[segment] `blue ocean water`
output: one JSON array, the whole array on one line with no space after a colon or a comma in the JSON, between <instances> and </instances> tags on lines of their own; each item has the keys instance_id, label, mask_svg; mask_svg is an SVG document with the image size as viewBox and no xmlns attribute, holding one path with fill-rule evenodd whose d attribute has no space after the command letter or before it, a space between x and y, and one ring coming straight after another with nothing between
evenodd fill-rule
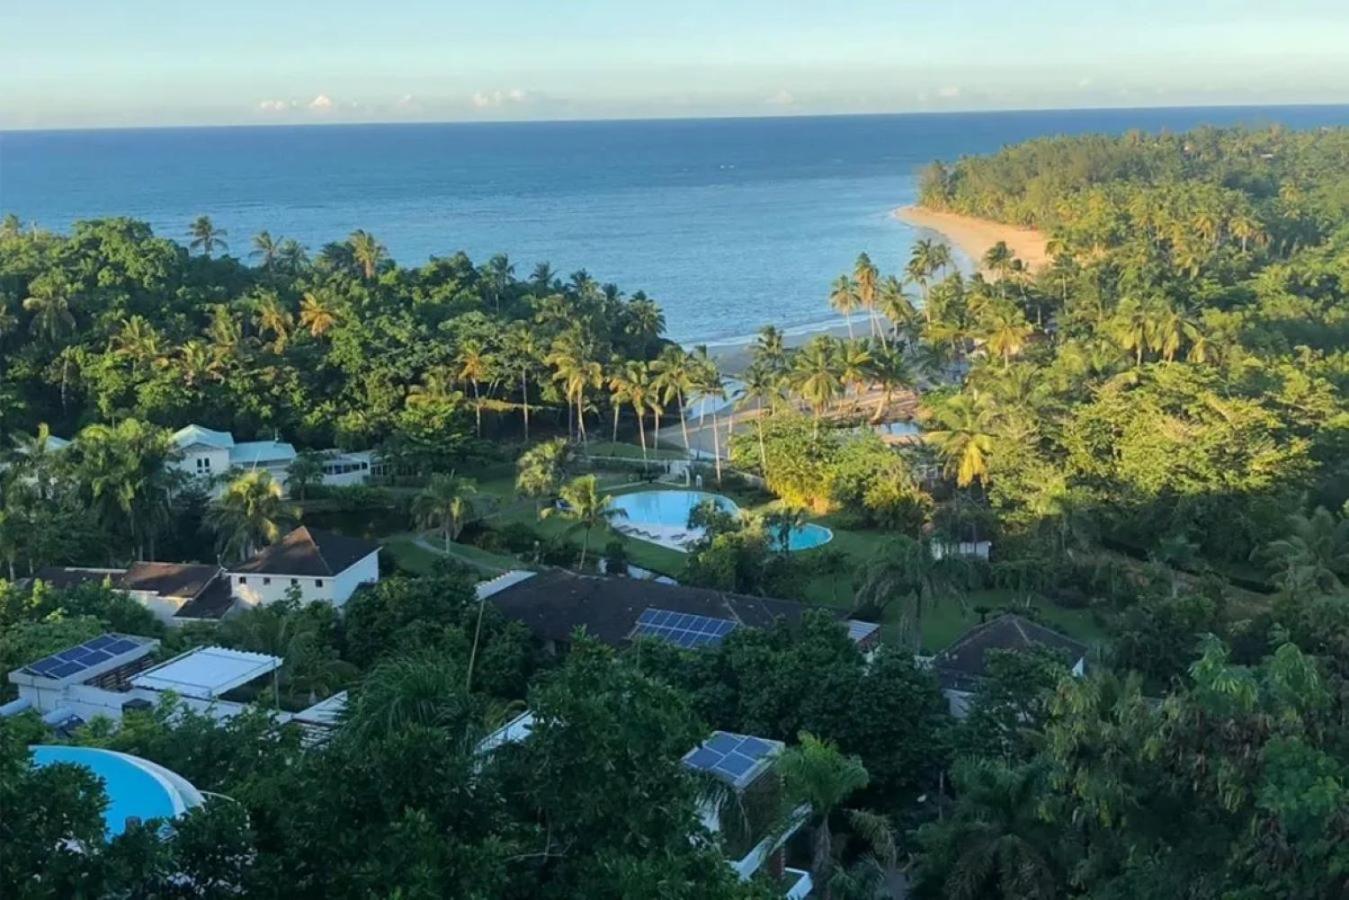
<instances>
[{"instance_id":1,"label":"blue ocean water","mask_svg":"<svg viewBox=\"0 0 1349 900\"><path fill-rule=\"evenodd\" d=\"M708 120L148 129L0 133L0 210L59 230L82 218L121 214L148 220L161 235L182 239L190 220L204 213L228 231L232 252L243 257L257 230L297 239L315 249L360 227L375 233L403 265L464 249L477 261L506 252L522 276L543 260L565 275L579 267L630 292L641 288L664 305L670 337L684 341L725 339L750 333L765 322L793 329L829 321L828 284L865 249L884 270L900 268L918 232L889 213L914 199L916 169L930 161L993 151L1005 144L1047 134L1190 128L1199 124L1278 123L1297 128L1349 123L1349 106L1060 111Z\"/></svg>"}]
</instances>

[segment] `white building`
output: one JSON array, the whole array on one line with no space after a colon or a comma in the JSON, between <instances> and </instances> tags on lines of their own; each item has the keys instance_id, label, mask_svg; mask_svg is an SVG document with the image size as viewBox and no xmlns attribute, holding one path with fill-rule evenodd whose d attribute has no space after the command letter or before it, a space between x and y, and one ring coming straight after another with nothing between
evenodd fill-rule
<instances>
[{"instance_id":1,"label":"white building","mask_svg":"<svg viewBox=\"0 0 1349 900\"><path fill-rule=\"evenodd\" d=\"M373 476L383 475L383 468L374 450L354 451L331 450L321 451L323 457L322 484L329 486L347 486L367 484Z\"/></svg>"},{"instance_id":2,"label":"white building","mask_svg":"<svg viewBox=\"0 0 1349 900\"><path fill-rule=\"evenodd\" d=\"M279 657L217 647L199 647L156 665L154 657L159 641L139 636L106 634L24 666L9 673L9 681L17 686L20 700L5 707L11 713L27 707L37 710L48 724L61 728L103 717L119 722L125 710L155 706L169 691L192 709L223 719L244 711L246 704L224 698L230 691L271 675L283 664Z\"/></svg>"},{"instance_id":3,"label":"white building","mask_svg":"<svg viewBox=\"0 0 1349 900\"><path fill-rule=\"evenodd\" d=\"M217 564L154 562L141 561L127 568L66 567L45 567L38 570L33 579L56 588L68 588L83 583L100 583L125 592L155 614L165 624L176 627L193 622L216 622L231 610L234 600L224 570Z\"/></svg>"},{"instance_id":4,"label":"white building","mask_svg":"<svg viewBox=\"0 0 1349 900\"><path fill-rule=\"evenodd\" d=\"M341 608L361 585L375 583L379 580L378 559L379 544L374 542L302 526L289 533L280 541L264 549L249 560L231 569L227 573L233 597L250 606L263 605L284 599L291 589L298 589L302 603L325 602Z\"/></svg>"},{"instance_id":5,"label":"white building","mask_svg":"<svg viewBox=\"0 0 1349 900\"><path fill-rule=\"evenodd\" d=\"M251 471L260 469L268 472L274 480L284 488L296 452L292 444L276 441L260 441L236 442L232 434L191 424L175 432L172 438L182 455L176 466L192 477L210 481L216 493L223 488L224 476L233 470Z\"/></svg>"}]
</instances>

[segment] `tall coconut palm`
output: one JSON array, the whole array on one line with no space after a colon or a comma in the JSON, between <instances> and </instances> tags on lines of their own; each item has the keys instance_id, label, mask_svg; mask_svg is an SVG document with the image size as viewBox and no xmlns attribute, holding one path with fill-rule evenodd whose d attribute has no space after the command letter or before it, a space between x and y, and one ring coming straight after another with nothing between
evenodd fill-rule
<instances>
[{"instance_id":1,"label":"tall coconut palm","mask_svg":"<svg viewBox=\"0 0 1349 900\"><path fill-rule=\"evenodd\" d=\"M547 261L536 264L530 275L530 282L536 293L541 293L551 291L558 275Z\"/></svg>"},{"instance_id":2,"label":"tall coconut palm","mask_svg":"<svg viewBox=\"0 0 1349 900\"><path fill-rule=\"evenodd\" d=\"M783 808L775 831L781 835L801 823L807 829L812 847L810 869L813 884L822 900L830 900L837 863L836 828L845 820L854 834L862 839L875 859L883 865L893 865L896 856L894 834L884 817L868 811L845 808L846 801L868 785L870 778L859 757L843 755L833 743L802 731L797 745L789 747L779 757L775 768L782 778Z\"/></svg>"},{"instance_id":3,"label":"tall coconut palm","mask_svg":"<svg viewBox=\"0 0 1349 900\"><path fill-rule=\"evenodd\" d=\"M1319 506L1310 516L1298 514L1289 517L1289 534L1266 545L1264 555L1271 561L1277 583L1287 592L1296 593L1304 589L1327 594L1343 590L1345 578L1349 578L1349 518L1338 516Z\"/></svg>"},{"instance_id":4,"label":"tall coconut palm","mask_svg":"<svg viewBox=\"0 0 1349 900\"><path fill-rule=\"evenodd\" d=\"M1015 897L1030 900L1050 900L1063 895L1067 881L1055 853L1061 836L1040 813L1044 775L1035 765L1011 766L999 760L967 759L956 763L952 770L952 780L959 800L950 819L932 823L920 830L919 841L925 846L949 848L950 853L932 854L929 858L951 858L950 868L942 874L941 894L953 900L978 900L989 897Z\"/></svg>"},{"instance_id":5,"label":"tall coconut palm","mask_svg":"<svg viewBox=\"0 0 1349 900\"><path fill-rule=\"evenodd\" d=\"M851 391L853 395L852 409L854 412L861 396L869 380L873 358L871 352L864 341L850 340L838 345L837 361L839 379L843 386L845 396Z\"/></svg>"},{"instance_id":6,"label":"tall coconut palm","mask_svg":"<svg viewBox=\"0 0 1349 900\"><path fill-rule=\"evenodd\" d=\"M945 462L947 474L955 476L958 486L964 487L976 482L985 484L988 477L988 457L993 448L993 437L990 432L990 417L986 407L969 395L961 393L942 402L927 410L931 425L923 438L935 447Z\"/></svg>"},{"instance_id":7,"label":"tall coconut palm","mask_svg":"<svg viewBox=\"0 0 1349 900\"><path fill-rule=\"evenodd\" d=\"M610 377L610 382L615 410L624 404L630 405L633 409L638 426L640 443L644 462L647 457L645 418L657 397L648 366L645 362L631 360L620 365Z\"/></svg>"},{"instance_id":8,"label":"tall coconut palm","mask_svg":"<svg viewBox=\"0 0 1349 900\"><path fill-rule=\"evenodd\" d=\"M711 432L713 440L714 467L716 480L719 485L722 479L722 456L720 448L719 416L722 403L727 399L726 383L716 359L711 356L706 345L698 345L690 357L691 372L696 389L700 398L699 423L701 429L706 408L710 403L713 421Z\"/></svg>"},{"instance_id":9,"label":"tall coconut palm","mask_svg":"<svg viewBox=\"0 0 1349 900\"><path fill-rule=\"evenodd\" d=\"M824 413L843 391L836 341L822 334L809 342L795 355L791 377L792 388L811 406L814 416L813 435L818 437L820 421Z\"/></svg>"},{"instance_id":10,"label":"tall coconut palm","mask_svg":"<svg viewBox=\"0 0 1349 900\"><path fill-rule=\"evenodd\" d=\"M489 259L482 269L483 279L493 300L494 308L499 315L502 301L508 291L514 275L514 267L506 254L496 254Z\"/></svg>"},{"instance_id":11,"label":"tall coconut palm","mask_svg":"<svg viewBox=\"0 0 1349 900\"><path fill-rule=\"evenodd\" d=\"M1142 366L1144 353L1152 346L1155 316L1151 307L1135 298L1131 297L1121 302L1115 314L1107 324L1108 333L1123 350L1133 352L1136 366Z\"/></svg>"},{"instance_id":12,"label":"tall coconut palm","mask_svg":"<svg viewBox=\"0 0 1349 900\"><path fill-rule=\"evenodd\" d=\"M471 385L474 399L476 433L479 438L482 434L482 415L483 402L481 394L481 383L490 380L495 366L495 360L480 340L469 338L461 342L455 357L456 377L461 381Z\"/></svg>"},{"instance_id":13,"label":"tall coconut palm","mask_svg":"<svg viewBox=\"0 0 1349 900\"><path fill-rule=\"evenodd\" d=\"M48 423L39 423L35 434L17 433L11 437L12 447L9 453L9 457L14 467L28 475L36 489L38 501L45 502L52 487L54 470L57 462L58 443L53 439Z\"/></svg>"},{"instance_id":14,"label":"tall coconut palm","mask_svg":"<svg viewBox=\"0 0 1349 900\"><path fill-rule=\"evenodd\" d=\"M301 273L308 265L309 261L307 248L294 239L286 239L281 242L277 252L277 259L289 274L293 275Z\"/></svg>"},{"instance_id":15,"label":"tall coconut palm","mask_svg":"<svg viewBox=\"0 0 1349 900\"><path fill-rule=\"evenodd\" d=\"M873 556L862 568L862 580L854 598L856 610L866 609L869 615L879 615L897 603L903 607L901 621L905 632L911 641L913 654L920 654L923 649L923 630L925 617L939 599L961 598L966 583L964 561L957 557L944 556L940 559L935 558L931 543L899 535Z\"/></svg>"},{"instance_id":16,"label":"tall coconut palm","mask_svg":"<svg viewBox=\"0 0 1349 900\"><path fill-rule=\"evenodd\" d=\"M872 419L873 423L881 421L896 391L914 387L916 380L905 355L894 346L878 348L872 351L869 367L869 379L882 390Z\"/></svg>"},{"instance_id":17,"label":"tall coconut palm","mask_svg":"<svg viewBox=\"0 0 1349 900\"><path fill-rule=\"evenodd\" d=\"M471 497L478 491L475 482L452 473L437 473L432 475L428 483L413 499L412 512L421 528L440 530L445 553L448 554L451 542L457 539L473 510Z\"/></svg>"},{"instance_id":18,"label":"tall coconut palm","mask_svg":"<svg viewBox=\"0 0 1349 900\"><path fill-rule=\"evenodd\" d=\"M908 334L910 340L917 324L918 314L910 298L904 291L902 282L894 276L887 276L882 279L878 289L877 309L891 324L891 339L897 341L901 333Z\"/></svg>"},{"instance_id":19,"label":"tall coconut palm","mask_svg":"<svg viewBox=\"0 0 1349 900\"><path fill-rule=\"evenodd\" d=\"M281 248L281 243L272 237L269 231L264 230L253 236L252 243L253 249L249 254L250 258L258 259L262 268L267 271L271 271L280 256Z\"/></svg>"},{"instance_id":20,"label":"tall coconut palm","mask_svg":"<svg viewBox=\"0 0 1349 900\"><path fill-rule=\"evenodd\" d=\"M856 284L846 275L840 275L832 284L829 300L832 308L845 317L849 337L853 339L852 315L860 306L860 299L858 295Z\"/></svg>"},{"instance_id":21,"label":"tall coconut palm","mask_svg":"<svg viewBox=\"0 0 1349 900\"><path fill-rule=\"evenodd\" d=\"M588 390L602 386L604 379L603 367L595 357L593 347L588 339L576 332L566 332L555 341L545 361L554 371L553 380L561 385L570 409L574 411L575 433L583 444L587 439L584 416Z\"/></svg>"},{"instance_id":22,"label":"tall coconut palm","mask_svg":"<svg viewBox=\"0 0 1349 900\"><path fill-rule=\"evenodd\" d=\"M661 336L666 326L665 316L658 304L639 292L628 302L625 309L627 316L625 331L645 348L649 346Z\"/></svg>"},{"instance_id":23,"label":"tall coconut palm","mask_svg":"<svg viewBox=\"0 0 1349 900\"><path fill-rule=\"evenodd\" d=\"M230 482L222 494L206 509L205 522L217 534L217 551L228 560L244 559L252 555L262 545L273 543L281 536L283 528L297 520L298 513L284 501L282 488L265 469L246 471Z\"/></svg>"},{"instance_id":24,"label":"tall coconut palm","mask_svg":"<svg viewBox=\"0 0 1349 900\"><path fill-rule=\"evenodd\" d=\"M1004 303L992 310L983 323L985 334L985 346L988 353L1002 358L1004 371L1009 367L1011 358L1021 353L1034 330L1027 321L1021 309Z\"/></svg>"},{"instance_id":25,"label":"tall coconut palm","mask_svg":"<svg viewBox=\"0 0 1349 900\"><path fill-rule=\"evenodd\" d=\"M209 216L201 215L189 226L190 248L195 250L200 249L205 257L210 258L217 249L227 251L229 246L224 239L227 235L227 230L216 228Z\"/></svg>"},{"instance_id":26,"label":"tall coconut palm","mask_svg":"<svg viewBox=\"0 0 1349 900\"><path fill-rule=\"evenodd\" d=\"M75 328L75 319L71 310L70 287L64 280L54 275L45 275L33 280L29 287L29 296L23 300L22 307L32 315L29 326L33 334L54 344Z\"/></svg>"},{"instance_id":27,"label":"tall coconut palm","mask_svg":"<svg viewBox=\"0 0 1349 900\"><path fill-rule=\"evenodd\" d=\"M924 238L914 243L909 260L905 268L906 277L912 282L919 285L924 309L924 315L930 323L931 319L928 301L928 287L930 280L940 267L939 262L940 255L937 242Z\"/></svg>"},{"instance_id":28,"label":"tall coconut palm","mask_svg":"<svg viewBox=\"0 0 1349 900\"><path fill-rule=\"evenodd\" d=\"M84 487L91 512L110 530L119 531L124 527L130 539L132 550L141 558L153 558L156 534L170 521L169 501L182 473L169 465L178 455L168 432L134 419L126 419L115 425L91 425L80 432L70 449L78 479Z\"/></svg>"},{"instance_id":29,"label":"tall coconut palm","mask_svg":"<svg viewBox=\"0 0 1349 900\"><path fill-rule=\"evenodd\" d=\"M350 248L353 260L360 267L365 281L373 279L380 265L387 257L387 250L373 235L362 229L358 229L349 236L347 242Z\"/></svg>"},{"instance_id":30,"label":"tall coconut palm","mask_svg":"<svg viewBox=\"0 0 1349 900\"><path fill-rule=\"evenodd\" d=\"M319 338L326 334L337 322L337 316L336 309L323 293L316 292L306 292L301 299L299 317L299 322L302 327L307 329L312 337Z\"/></svg>"},{"instance_id":31,"label":"tall coconut palm","mask_svg":"<svg viewBox=\"0 0 1349 900\"><path fill-rule=\"evenodd\" d=\"M272 335L272 349L274 353L281 354L289 340L294 321L291 313L285 306L275 292L268 291L256 300L254 307L254 322L259 334L267 332Z\"/></svg>"},{"instance_id":32,"label":"tall coconut palm","mask_svg":"<svg viewBox=\"0 0 1349 900\"><path fill-rule=\"evenodd\" d=\"M752 363L760 366L769 372L783 373L786 369L788 362L788 353L783 332L775 326L766 325L759 330L751 347Z\"/></svg>"},{"instance_id":33,"label":"tall coconut palm","mask_svg":"<svg viewBox=\"0 0 1349 900\"><path fill-rule=\"evenodd\" d=\"M857 257L853 274L853 283L855 284L858 306L866 312L869 318L870 335L877 336L878 328L877 313L879 280L880 276L877 268L865 252Z\"/></svg>"},{"instance_id":34,"label":"tall coconut palm","mask_svg":"<svg viewBox=\"0 0 1349 900\"><path fill-rule=\"evenodd\" d=\"M523 435L526 442L530 440L530 396L529 391L530 375L542 361L541 348L534 330L526 323L517 321L510 326L503 335L502 343L504 359L504 367L518 374L521 396L521 409L523 421Z\"/></svg>"},{"instance_id":35,"label":"tall coconut palm","mask_svg":"<svg viewBox=\"0 0 1349 900\"><path fill-rule=\"evenodd\" d=\"M659 356L650 363L654 387L658 391L662 404L667 404L673 400L677 404L684 447L687 452L691 448L687 424L686 403L694 388L689 356L683 349L675 345L669 345L663 349Z\"/></svg>"},{"instance_id":36,"label":"tall coconut palm","mask_svg":"<svg viewBox=\"0 0 1349 900\"><path fill-rule=\"evenodd\" d=\"M611 496L599 494L597 477L592 474L579 477L564 485L559 492L560 505L543 508L541 517L559 516L572 522L569 529L581 529L583 533L583 543L578 567L584 570L592 529L610 524L614 518L627 516L625 511L615 506Z\"/></svg>"},{"instance_id":37,"label":"tall coconut palm","mask_svg":"<svg viewBox=\"0 0 1349 900\"><path fill-rule=\"evenodd\" d=\"M756 408L755 427L760 459L761 475L767 472L766 446L764 429L766 416L786 400L785 375L775 369L766 361L761 359L755 361L743 374L744 388L741 404L754 403Z\"/></svg>"},{"instance_id":38,"label":"tall coconut palm","mask_svg":"<svg viewBox=\"0 0 1349 900\"><path fill-rule=\"evenodd\" d=\"M138 370L142 364L154 364L161 359L163 352L163 343L160 334L143 316L135 315L123 320L117 333L110 342L110 348L113 352L131 359Z\"/></svg>"}]
</instances>

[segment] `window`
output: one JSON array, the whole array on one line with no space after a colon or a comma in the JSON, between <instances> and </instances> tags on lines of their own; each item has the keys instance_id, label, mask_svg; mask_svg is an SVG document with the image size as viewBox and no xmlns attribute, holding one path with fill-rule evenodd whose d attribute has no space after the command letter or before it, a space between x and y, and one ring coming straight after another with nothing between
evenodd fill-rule
<instances>
[{"instance_id":1,"label":"window","mask_svg":"<svg viewBox=\"0 0 1349 900\"><path fill-rule=\"evenodd\" d=\"M266 586L266 585L270 585L271 581L271 577L264 577L263 580L263 585Z\"/></svg>"},{"instance_id":2,"label":"window","mask_svg":"<svg viewBox=\"0 0 1349 900\"><path fill-rule=\"evenodd\" d=\"M300 583L298 578L290 578L290 582L292 586L299 586Z\"/></svg>"},{"instance_id":3,"label":"window","mask_svg":"<svg viewBox=\"0 0 1349 900\"><path fill-rule=\"evenodd\" d=\"M245 584L247 580L245 576L239 576L238 581L239 584Z\"/></svg>"},{"instance_id":4,"label":"window","mask_svg":"<svg viewBox=\"0 0 1349 900\"><path fill-rule=\"evenodd\" d=\"M195 460L197 472L209 472L211 469L211 461L209 457L197 457Z\"/></svg>"},{"instance_id":5,"label":"window","mask_svg":"<svg viewBox=\"0 0 1349 900\"><path fill-rule=\"evenodd\" d=\"M316 579L315 584L316 588L323 588L323 579Z\"/></svg>"}]
</instances>

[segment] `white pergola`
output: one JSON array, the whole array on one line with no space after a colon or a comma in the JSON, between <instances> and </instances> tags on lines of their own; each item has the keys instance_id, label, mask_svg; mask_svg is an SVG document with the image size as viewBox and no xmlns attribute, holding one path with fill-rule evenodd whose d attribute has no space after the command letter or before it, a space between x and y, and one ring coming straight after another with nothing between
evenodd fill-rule
<instances>
[{"instance_id":1,"label":"white pergola","mask_svg":"<svg viewBox=\"0 0 1349 900\"><path fill-rule=\"evenodd\" d=\"M151 668L132 678L134 687L157 691L171 691L183 697L205 700L215 700L227 692L273 672L282 665L282 660L275 656L213 646L196 648Z\"/></svg>"}]
</instances>

